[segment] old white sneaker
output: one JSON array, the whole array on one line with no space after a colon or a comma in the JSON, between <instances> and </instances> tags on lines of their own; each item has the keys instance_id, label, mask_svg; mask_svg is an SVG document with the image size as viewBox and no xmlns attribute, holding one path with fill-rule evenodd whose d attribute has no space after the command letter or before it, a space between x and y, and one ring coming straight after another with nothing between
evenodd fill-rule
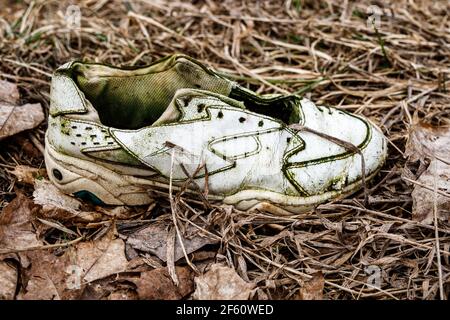
<instances>
[{"instance_id":1,"label":"old white sneaker","mask_svg":"<svg viewBox=\"0 0 450 320\"><path fill-rule=\"evenodd\" d=\"M386 140L380 130L367 119L332 108L316 106L309 100L293 96L262 97L224 78L195 60L183 55L174 55L145 67L122 69L102 65L73 62L64 65L57 70L52 79L50 112L46 141L45 160L50 179L63 192L102 203L117 205L142 205L152 201L148 190L168 190L170 182L174 190L189 181L189 190L208 190L207 197L235 205L239 209L262 208L277 213L298 212L327 200L348 195L361 187L363 178L370 179L380 168L386 157ZM364 158L364 175L362 168L361 154Z\"/></svg>"}]
</instances>

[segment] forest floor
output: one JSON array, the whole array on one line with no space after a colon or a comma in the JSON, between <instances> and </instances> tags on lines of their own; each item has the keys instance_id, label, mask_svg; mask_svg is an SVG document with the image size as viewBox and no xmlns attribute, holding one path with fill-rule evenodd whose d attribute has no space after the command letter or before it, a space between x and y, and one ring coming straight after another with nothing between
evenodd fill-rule
<instances>
[{"instance_id":1,"label":"forest floor","mask_svg":"<svg viewBox=\"0 0 450 320\"><path fill-rule=\"evenodd\" d=\"M350 1L182 1L0 1L0 113L0 299L202 299L206 298L279 299L448 299L450 288L450 165L450 81L450 6L448 1L359 1L357 5ZM48 114L51 73L60 65L72 59L100 62L118 66L145 65L172 53L184 53L202 61L257 93L293 93L308 97L316 103L366 116L379 126L389 140L388 158L383 168L367 187L369 198L365 203L363 190L346 198L323 204L305 214L277 216L263 211L242 212L218 203L205 203L183 192L170 196L148 190L155 196L153 205L140 207L100 207L62 195L47 180L43 155L46 120L31 129L12 134L21 122L20 118L1 118L12 103L30 109L39 103L46 119ZM17 85L17 92L4 81ZM218 289L228 287L227 295Z\"/></svg>"}]
</instances>

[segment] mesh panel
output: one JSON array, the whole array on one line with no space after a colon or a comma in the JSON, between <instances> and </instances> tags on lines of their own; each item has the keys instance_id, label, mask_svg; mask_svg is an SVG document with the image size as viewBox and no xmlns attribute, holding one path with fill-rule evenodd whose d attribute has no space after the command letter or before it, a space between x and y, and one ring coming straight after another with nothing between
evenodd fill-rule
<instances>
[{"instance_id":1,"label":"mesh panel","mask_svg":"<svg viewBox=\"0 0 450 320\"><path fill-rule=\"evenodd\" d=\"M187 59L175 56L148 67L132 70L116 69L100 65L78 64L75 68L75 78L80 88L98 111L101 122L105 125L117 128L128 129L135 129L150 125L157 120L168 106L177 90L183 88L197 88L225 95L229 95L232 83L206 71L202 67Z\"/></svg>"}]
</instances>

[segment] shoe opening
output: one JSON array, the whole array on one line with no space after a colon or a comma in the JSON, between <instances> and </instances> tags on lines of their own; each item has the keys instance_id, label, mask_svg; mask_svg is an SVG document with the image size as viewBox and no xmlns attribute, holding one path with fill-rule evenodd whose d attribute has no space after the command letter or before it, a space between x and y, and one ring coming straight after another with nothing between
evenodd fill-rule
<instances>
[{"instance_id":1,"label":"shoe opening","mask_svg":"<svg viewBox=\"0 0 450 320\"><path fill-rule=\"evenodd\" d=\"M71 70L71 75L79 88L97 111L101 122L107 126L123 129L136 129L153 124L163 113L169 105L177 90L182 88L201 89L226 96L244 103L245 107L251 111L276 118L288 124L293 123L298 123L299 118L298 103L298 96L280 96L271 98L259 96L255 93L239 86L212 71L195 60L184 55L172 55L145 67L118 68L101 64L75 62Z\"/></svg>"},{"instance_id":2,"label":"shoe opening","mask_svg":"<svg viewBox=\"0 0 450 320\"><path fill-rule=\"evenodd\" d=\"M104 125L124 129L135 129L150 125L158 119L168 106L176 91L181 88L196 88L214 92L225 95L230 93L232 83L227 80L216 75L206 68L201 66L182 55L174 55L158 61L146 67L124 68L116 68L100 64L82 63L74 63L72 70L72 77L80 89L98 112L100 120Z\"/></svg>"},{"instance_id":3,"label":"shoe opening","mask_svg":"<svg viewBox=\"0 0 450 320\"><path fill-rule=\"evenodd\" d=\"M275 118L280 120L287 124L298 124L301 118L300 111L300 97L293 95L281 95L273 97L268 97L260 96L255 93L240 86L233 87L229 95L230 98L244 102L245 108L251 111Z\"/></svg>"}]
</instances>

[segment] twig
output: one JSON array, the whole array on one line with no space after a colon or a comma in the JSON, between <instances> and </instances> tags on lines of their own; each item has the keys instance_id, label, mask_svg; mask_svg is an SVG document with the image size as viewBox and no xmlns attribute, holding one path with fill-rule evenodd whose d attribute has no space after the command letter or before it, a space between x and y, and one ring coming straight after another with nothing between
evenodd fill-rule
<instances>
[{"instance_id":1,"label":"twig","mask_svg":"<svg viewBox=\"0 0 450 320\"><path fill-rule=\"evenodd\" d=\"M444 300L443 273L442 275L441 253L439 236L438 227L438 223L437 192L437 176L436 178L437 172L437 161L435 160L433 161L434 169L434 181L433 188L434 186L433 199L433 211L434 219L435 233L436 253L438 269L440 299Z\"/></svg>"},{"instance_id":2,"label":"twig","mask_svg":"<svg viewBox=\"0 0 450 320\"><path fill-rule=\"evenodd\" d=\"M64 247L72 245L77 243L84 239L84 236L82 236L78 238L68 242L55 244L39 246L30 247L28 248L12 249L0 250L0 254L6 254L22 252L38 250L44 250L53 248Z\"/></svg>"}]
</instances>

